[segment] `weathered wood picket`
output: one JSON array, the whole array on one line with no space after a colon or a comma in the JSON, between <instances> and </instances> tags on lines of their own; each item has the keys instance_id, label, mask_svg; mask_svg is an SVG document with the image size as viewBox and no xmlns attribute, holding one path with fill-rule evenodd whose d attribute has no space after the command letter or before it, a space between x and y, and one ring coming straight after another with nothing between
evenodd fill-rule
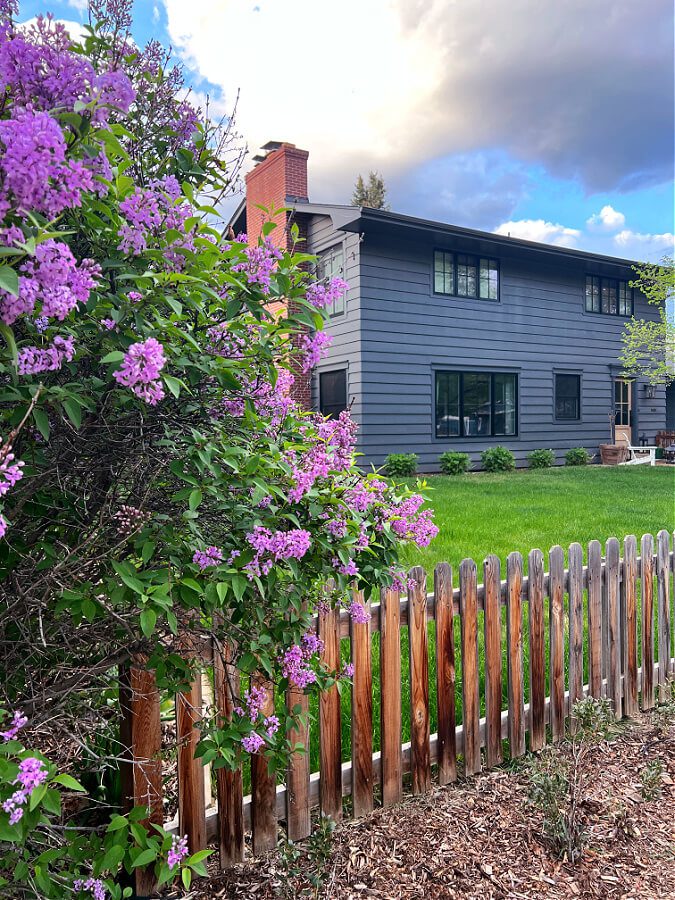
<instances>
[{"instance_id":1,"label":"weathered wood picket","mask_svg":"<svg viewBox=\"0 0 675 900\"><path fill-rule=\"evenodd\" d=\"M379 601L368 605L369 623L352 624L346 612L328 611L315 619L327 666L340 668L340 641L349 641L354 669L351 711L351 760L342 762L340 698L336 687L321 696L319 708L319 772L310 773L308 753L294 755L284 784L277 785L261 756L251 757L251 797L243 797L241 772L217 771L217 805L205 810L203 769L193 755L201 709L201 681L176 698L179 812L169 828L187 834L192 852L215 841L223 868L243 858L245 829L251 829L254 854L275 846L281 820L292 840L309 835L313 807L338 821L343 813L343 797L350 797L353 816L367 815L375 804L375 785L381 785L377 800L386 806L400 801L408 773L413 794L429 791L435 776L441 785L454 781L461 769L468 777L503 761L505 738L512 758L561 739L574 702L586 694L611 698L617 719L646 709L665 698L668 678L675 676L671 578L675 573L675 560L668 531L660 531L655 548L652 535L642 536L640 557L635 537L625 537L622 551L617 538L607 540L604 559L599 541L589 542L586 567L581 544L570 545L566 570L562 546L550 549L547 567L541 550L530 551L526 578L520 553L509 554L504 582L497 556L486 557L480 586L474 561L463 560L455 584L451 567L443 562L435 568L432 592L427 593L425 572L420 566L411 569L407 598L385 589ZM149 805L152 821L157 821L161 805L159 694L149 673L132 667L124 676L124 742L134 752L124 785L130 803ZM238 674L224 663L226 647L215 645L201 654L213 671L215 708L222 721L229 719L238 689ZM408 628L410 687L410 742L402 743L401 631ZM372 633L379 631L380 750L373 752ZM436 732L431 734L430 677L436 677ZM429 671L430 622L435 626L436 673ZM139 872L136 890L146 894L151 888L151 875ZM307 706L306 698L291 690L285 702ZM260 677L256 682L268 691L268 709L273 709L272 685ZM307 746L310 732L305 729L289 738ZM506 659L506 691L501 674Z\"/></svg>"}]
</instances>

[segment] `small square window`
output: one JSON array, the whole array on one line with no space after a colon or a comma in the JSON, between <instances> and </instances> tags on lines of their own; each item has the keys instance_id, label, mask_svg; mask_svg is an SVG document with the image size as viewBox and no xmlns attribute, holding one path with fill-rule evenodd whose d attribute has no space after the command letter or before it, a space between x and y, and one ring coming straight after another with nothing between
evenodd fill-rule
<instances>
[{"instance_id":1,"label":"small square window","mask_svg":"<svg viewBox=\"0 0 675 900\"><path fill-rule=\"evenodd\" d=\"M580 419L580 389L581 379L580 375L570 374L555 374L555 419L563 421L574 421Z\"/></svg>"},{"instance_id":2,"label":"small square window","mask_svg":"<svg viewBox=\"0 0 675 900\"><path fill-rule=\"evenodd\" d=\"M344 253L342 245L338 245L327 250L320 255L317 261L316 272L317 280L327 282L334 278L344 278ZM345 295L341 292L334 302L326 308L328 315L333 316L344 314L345 310Z\"/></svg>"}]
</instances>

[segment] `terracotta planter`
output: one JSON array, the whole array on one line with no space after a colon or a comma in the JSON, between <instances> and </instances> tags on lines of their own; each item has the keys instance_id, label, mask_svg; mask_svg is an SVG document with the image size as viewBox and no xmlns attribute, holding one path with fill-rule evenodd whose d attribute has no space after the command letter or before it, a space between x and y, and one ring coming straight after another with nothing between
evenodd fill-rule
<instances>
[{"instance_id":1,"label":"terracotta planter","mask_svg":"<svg viewBox=\"0 0 675 900\"><path fill-rule=\"evenodd\" d=\"M603 465L617 465L625 461L628 457L628 452L627 447L623 444L600 444L601 461Z\"/></svg>"}]
</instances>

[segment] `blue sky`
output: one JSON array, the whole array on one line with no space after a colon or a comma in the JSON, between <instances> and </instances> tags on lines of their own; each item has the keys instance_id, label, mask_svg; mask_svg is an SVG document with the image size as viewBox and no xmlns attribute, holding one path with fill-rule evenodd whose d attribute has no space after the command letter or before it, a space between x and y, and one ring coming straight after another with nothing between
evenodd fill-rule
<instances>
[{"instance_id":1,"label":"blue sky","mask_svg":"<svg viewBox=\"0 0 675 900\"><path fill-rule=\"evenodd\" d=\"M673 10L671 0L566 0L562 3L529 0L342 0L339 8L311 0L135 0L133 34L139 44L154 36L173 48L187 66L191 84L199 95L209 94L215 111L228 113L239 90L238 126L252 153L268 139L288 140L310 151L310 199L348 203L356 174L375 168L385 176L392 208L406 213L625 257L657 259L672 249L674 225L673 166ZM61 19L83 21L87 0L21 1L21 19L50 10Z\"/></svg>"}]
</instances>

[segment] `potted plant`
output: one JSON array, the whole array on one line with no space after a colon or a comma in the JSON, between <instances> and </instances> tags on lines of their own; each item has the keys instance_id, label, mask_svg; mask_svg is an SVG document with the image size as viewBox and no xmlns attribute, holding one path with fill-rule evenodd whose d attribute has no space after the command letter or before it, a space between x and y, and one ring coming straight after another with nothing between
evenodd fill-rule
<instances>
[{"instance_id":1,"label":"potted plant","mask_svg":"<svg viewBox=\"0 0 675 900\"><path fill-rule=\"evenodd\" d=\"M627 458L628 452L626 445L622 443L615 443L615 412L613 410L608 413L608 417L610 429L610 443L604 444L600 444L599 449L600 449L601 461L603 465L617 465L623 462Z\"/></svg>"}]
</instances>

